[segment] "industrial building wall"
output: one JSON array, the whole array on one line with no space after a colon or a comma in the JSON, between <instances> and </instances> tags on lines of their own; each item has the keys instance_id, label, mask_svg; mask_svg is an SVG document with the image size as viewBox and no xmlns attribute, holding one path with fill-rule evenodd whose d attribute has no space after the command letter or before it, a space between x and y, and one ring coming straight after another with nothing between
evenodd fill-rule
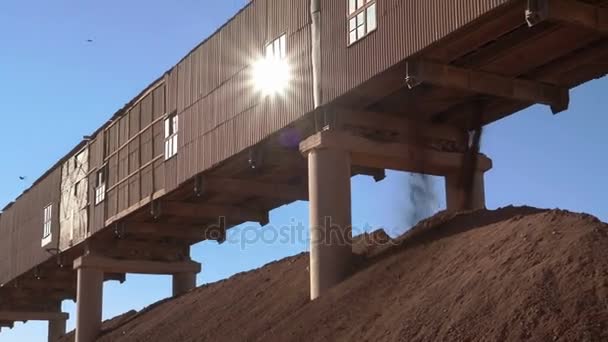
<instances>
[{"instance_id":1,"label":"industrial building wall","mask_svg":"<svg viewBox=\"0 0 608 342\"><path fill-rule=\"evenodd\" d=\"M61 179L61 199L59 207L60 215L60 233L59 248L63 251L85 239L88 228L88 193L89 151L87 146L72 157L65 160L61 167L62 178Z\"/></svg>"},{"instance_id":2,"label":"industrial building wall","mask_svg":"<svg viewBox=\"0 0 608 342\"><path fill-rule=\"evenodd\" d=\"M422 50L491 10L514 0L376 0L377 8L377 29L373 32L353 44L349 45L348 16L348 8L349 0L321 0L321 46L323 103L328 103L360 85L372 77Z\"/></svg>"},{"instance_id":3,"label":"industrial building wall","mask_svg":"<svg viewBox=\"0 0 608 342\"><path fill-rule=\"evenodd\" d=\"M89 178L90 185L96 187L97 172L105 167L107 180L105 200L95 205L95 190L90 191L91 214L92 222L91 232L95 233L106 226L109 220L113 220L135 210L148 203L153 194L163 192L168 181L164 178L176 175L165 174L164 145L164 130L163 126L166 113L164 80L162 80L153 85L128 108L107 127L97 135L91 149L91 167L93 171Z\"/></svg>"},{"instance_id":4,"label":"industrial building wall","mask_svg":"<svg viewBox=\"0 0 608 342\"><path fill-rule=\"evenodd\" d=\"M181 129L178 136L179 146L176 165L167 165L167 173L177 172L177 179L166 184L168 191L198 173L208 169L231 156L251 146L291 123L313 109L310 25L309 14L309 2L302 0L255 0L221 29L179 63L172 73L168 75L169 111L177 110ZM263 56L264 46L283 34L287 36L287 60L292 71L293 79L285 96L264 97L255 89L252 73L252 67L255 61Z\"/></svg>"},{"instance_id":5,"label":"industrial building wall","mask_svg":"<svg viewBox=\"0 0 608 342\"><path fill-rule=\"evenodd\" d=\"M58 247L59 239L59 208L61 193L61 167L56 167L29 190L22 195L9 207L3 211L0 221L0 232L2 236L1 247L9 246L0 250L0 257L4 260L9 259L8 263L4 261L0 270L0 285L50 259ZM44 226L44 210L51 204L50 228L51 234L47 244L42 245Z\"/></svg>"}]
</instances>

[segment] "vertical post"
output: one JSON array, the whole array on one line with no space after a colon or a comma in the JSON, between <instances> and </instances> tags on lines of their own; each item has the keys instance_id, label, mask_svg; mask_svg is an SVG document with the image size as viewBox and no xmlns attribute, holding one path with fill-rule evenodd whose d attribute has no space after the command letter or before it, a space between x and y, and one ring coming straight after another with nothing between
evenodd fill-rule
<instances>
[{"instance_id":1,"label":"vertical post","mask_svg":"<svg viewBox=\"0 0 608 342\"><path fill-rule=\"evenodd\" d=\"M66 331L66 320L61 319L59 320L53 320L49 321L48 326L48 341L51 342L58 342L61 337L65 335Z\"/></svg>"},{"instance_id":2,"label":"vertical post","mask_svg":"<svg viewBox=\"0 0 608 342\"><path fill-rule=\"evenodd\" d=\"M101 329L102 309L103 287L103 271L96 269L79 267L77 271L77 310L76 333L76 342L94 342L97 338Z\"/></svg>"},{"instance_id":3,"label":"vertical post","mask_svg":"<svg viewBox=\"0 0 608 342\"><path fill-rule=\"evenodd\" d=\"M172 279L173 287L172 285L173 293L173 297L178 296L188 292L196 287L196 273L191 272L189 273L181 273L173 274Z\"/></svg>"},{"instance_id":4,"label":"vertical post","mask_svg":"<svg viewBox=\"0 0 608 342\"><path fill-rule=\"evenodd\" d=\"M327 290L345 279L351 271L352 264L351 225L351 188L350 184L351 168L350 154L346 151L331 149L317 149L308 150L309 195L310 203L309 215L310 221L310 279L311 301L322 295Z\"/></svg>"},{"instance_id":5,"label":"vertical post","mask_svg":"<svg viewBox=\"0 0 608 342\"><path fill-rule=\"evenodd\" d=\"M445 178L447 211L454 212L473 209L485 209L485 197L484 176L484 172L478 171L474 173L471 202L470 207L469 208L465 202L465 189L464 189L460 178L458 174L447 175Z\"/></svg>"}]
</instances>

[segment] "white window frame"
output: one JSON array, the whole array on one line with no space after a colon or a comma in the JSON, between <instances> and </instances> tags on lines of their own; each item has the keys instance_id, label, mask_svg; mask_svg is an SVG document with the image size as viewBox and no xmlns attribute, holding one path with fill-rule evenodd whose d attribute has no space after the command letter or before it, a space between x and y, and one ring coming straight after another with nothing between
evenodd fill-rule
<instances>
[{"instance_id":1,"label":"white window frame","mask_svg":"<svg viewBox=\"0 0 608 342\"><path fill-rule=\"evenodd\" d=\"M42 248L43 247L49 244L52 240L52 219L53 205L52 203L48 205L43 209L43 234L41 244Z\"/></svg>"},{"instance_id":2,"label":"white window frame","mask_svg":"<svg viewBox=\"0 0 608 342\"><path fill-rule=\"evenodd\" d=\"M95 205L97 205L101 203L105 200L106 191L107 175L107 168L105 164L103 167L98 170L96 176L95 199Z\"/></svg>"},{"instance_id":3,"label":"white window frame","mask_svg":"<svg viewBox=\"0 0 608 342\"><path fill-rule=\"evenodd\" d=\"M345 0L348 2L347 15L347 36L348 46L351 46L364 38L377 29L378 23L378 17L377 13L378 9L377 4L377 0Z\"/></svg>"},{"instance_id":4,"label":"white window frame","mask_svg":"<svg viewBox=\"0 0 608 342\"><path fill-rule=\"evenodd\" d=\"M165 139L164 150L164 154L165 160L170 159L176 155L178 151L178 139L179 125L178 114L174 113L167 116L164 121L164 135Z\"/></svg>"},{"instance_id":5,"label":"white window frame","mask_svg":"<svg viewBox=\"0 0 608 342\"><path fill-rule=\"evenodd\" d=\"M266 44L265 49L265 58L270 59L282 60L286 58L287 52L287 36L285 32L277 38Z\"/></svg>"}]
</instances>

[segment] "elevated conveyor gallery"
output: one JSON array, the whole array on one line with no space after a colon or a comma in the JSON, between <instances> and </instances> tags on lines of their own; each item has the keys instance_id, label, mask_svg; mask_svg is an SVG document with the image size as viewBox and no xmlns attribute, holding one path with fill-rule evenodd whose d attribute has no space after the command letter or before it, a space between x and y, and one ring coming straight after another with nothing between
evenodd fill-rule
<instances>
[{"instance_id":1,"label":"elevated conveyor gallery","mask_svg":"<svg viewBox=\"0 0 608 342\"><path fill-rule=\"evenodd\" d=\"M118 112L111 119L72 150L3 211L0 220L0 327L12 327L14 322L41 319L50 321L49 340L53 341L65 331L66 314L59 313L63 299L77 300L77 342L94 342L101 325L102 281L124 281L126 273L172 274L175 296L192 289L202 265L190 259L190 246L205 240L224 241L227 229L244 222L268 223L268 211L297 200L310 200L311 244L311 296L312 300L350 274L350 176L363 173L381 181L385 168L445 176L448 210L485 207L483 173L492 167L491 159L480 154L475 159L472 199L466 202L461 177L464 162L471 154L471 131L535 104L547 105L547 112L556 114L568 108L570 88L605 75L608 70L608 10L605 1L519 0L253 0L229 21Z\"/></svg>"}]
</instances>

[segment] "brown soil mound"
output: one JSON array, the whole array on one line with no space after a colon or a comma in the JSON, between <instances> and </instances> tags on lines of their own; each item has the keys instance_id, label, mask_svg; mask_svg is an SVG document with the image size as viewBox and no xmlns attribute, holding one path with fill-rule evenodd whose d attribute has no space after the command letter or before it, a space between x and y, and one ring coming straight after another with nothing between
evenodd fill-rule
<instances>
[{"instance_id":1,"label":"brown soil mound","mask_svg":"<svg viewBox=\"0 0 608 342\"><path fill-rule=\"evenodd\" d=\"M178 298L163 302L128 318L118 325L108 326L99 341L419 341L608 341L608 225L590 216L557 210L549 211L510 207L493 211L480 211L456 215L440 214L420 224L413 230L397 240L397 245L368 253L356 274L313 303L308 301L307 255L303 254L270 264L258 270L234 276L228 280L204 286Z\"/></svg>"}]
</instances>

